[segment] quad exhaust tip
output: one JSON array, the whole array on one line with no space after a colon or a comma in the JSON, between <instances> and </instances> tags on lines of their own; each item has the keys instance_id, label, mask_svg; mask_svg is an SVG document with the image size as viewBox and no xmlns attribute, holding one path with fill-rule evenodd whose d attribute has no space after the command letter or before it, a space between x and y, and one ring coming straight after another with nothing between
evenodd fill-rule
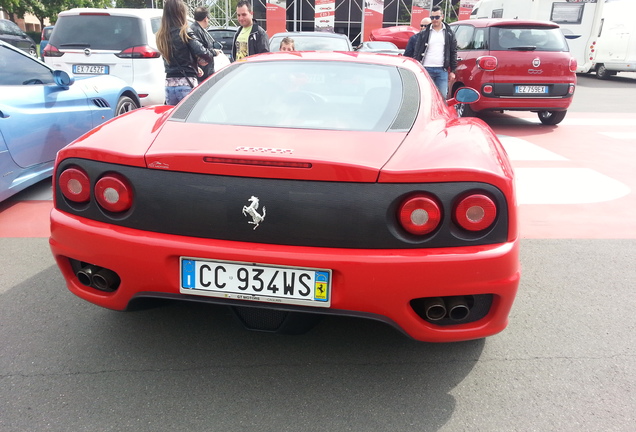
<instances>
[{"instance_id":1,"label":"quad exhaust tip","mask_svg":"<svg viewBox=\"0 0 636 432\"><path fill-rule=\"evenodd\" d=\"M447 318L453 321L461 321L465 320L469 317L471 309L469 305L469 299L465 296L450 296L448 297L432 297L423 299L423 310L426 319L431 322L439 321L445 318Z\"/></svg>"},{"instance_id":2,"label":"quad exhaust tip","mask_svg":"<svg viewBox=\"0 0 636 432\"><path fill-rule=\"evenodd\" d=\"M89 264L82 267L76 274L78 279L81 284L105 292L113 292L118 288L121 281L118 275L113 271L109 269L90 264Z\"/></svg>"}]
</instances>

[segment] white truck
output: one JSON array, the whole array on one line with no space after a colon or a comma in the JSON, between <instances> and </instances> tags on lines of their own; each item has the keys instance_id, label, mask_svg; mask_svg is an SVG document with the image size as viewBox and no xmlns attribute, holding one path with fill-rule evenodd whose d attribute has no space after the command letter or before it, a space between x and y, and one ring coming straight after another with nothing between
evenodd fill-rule
<instances>
[{"instance_id":1,"label":"white truck","mask_svg":"<svg viewBox=\"0 0 636 432\"><path fill-rule=\"evenodd\" d=\"M589 71L595 71L598 79L606 79L619 72L636 72L636 0L607 0L604 5L602 15L600 28L596 42L596 48L592 54L592 65Z\"/></svg>"},{"instance_id":2,"label":"white truck","mask_svg":"<svg viewBox=\"0 0 636 432\"><path fill-rule=\"evenodd\" d=\"M480 0L473 7L471 18L509 18L547 20L559 24L567 40L572 54L577 60L577 73L596 72L598 78L605 79L621 71L636 71L636 0Z\"/></svg>"}]
</instances>

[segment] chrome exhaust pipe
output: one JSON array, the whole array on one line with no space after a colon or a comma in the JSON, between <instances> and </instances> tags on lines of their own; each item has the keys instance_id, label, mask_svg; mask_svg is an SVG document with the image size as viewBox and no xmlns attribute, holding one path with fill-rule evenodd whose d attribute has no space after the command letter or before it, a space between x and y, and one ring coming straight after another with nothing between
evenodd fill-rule
<instances>
[{"instance_id":1,"label":"chrome exhaust pipe","mask_svg":"<svg viewBox=\"0 0 636 432\"><path fill-rule=\"evenodd\" d=\"M427 319L431 321L437 321L443 319L446 315L447 309L442 298L438 297L432 298L433 297L425 299L424 308L425 314Z\"/></svg>"},{"instance_id":2,"label":"chrome exhaust pipe","mask_svg":"<svg viewBox=\"0 0 636 432\"><path fill-rule=\"evenodd\" d=\"M100 268L96 266L92 265L87 265L80 269L76 274L79 281L82 285L88 286L92 286L94 273L97 273Z\"/></svg>"},{"instance_id":3,"label":"chrome exhaust pipe","mask_svg":"<svg viewBox=\"0 0 636 432\"><path fill-rule=\"evenodd\" d=\"M450 319L454 321L460 321L465 319L469 316L470 310L467 302L465 297L461 296L454 297L448 297L446 300L446 306L448 310Z\"/></svg>"},{"instance_id":4,"label":"chrome exhaust pipe","mask_svg":"<svg viewBox=\"0 0 636 432\"><path fill-rule=\"evenodd\" d=\"M120 282L119 276L113 271L105 268L100 268L97 272L93 274L92 281L92 286L97 289L103 291L111 292L115 290L118 286Z\"/></svg>"}]
</instances>

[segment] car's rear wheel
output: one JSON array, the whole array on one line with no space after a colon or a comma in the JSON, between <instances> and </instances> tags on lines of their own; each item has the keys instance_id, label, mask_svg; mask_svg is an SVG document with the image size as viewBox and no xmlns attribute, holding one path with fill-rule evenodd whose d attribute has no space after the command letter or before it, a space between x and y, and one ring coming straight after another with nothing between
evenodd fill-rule
<instances>
[{"instance_id":1,"label":"car's rear wheel","mask_svg":"<svg viewBox=\"0 0 636 432\"><path fill-rule=\"evenodd\" d=\"M37 51L35 46L31 46L29 49L28 54L32 57L37 57Z\"/></svg>"},{"instance_id":2,"label":"car's rear wheel","mask_svg":"<svg viewBox=\"0 0 636 432\"><path fill-rule=\"evenodd\" d=\"M476 116L476 112L470 107L470 104L460 103L459 103L454 106L459 117L472 117Z\"/></svg>"},{"instance_id":3,"label":"car's rear wheel","mask_svg":"<svg viewBox=\"0 0 636 432\"><path fill-rule=\"evenodd\" d=\"M122 96L119 100L115 112L115 116L121 115L139 108L136 102L131 98L126 96Z\"/></svg>"},{"instance_id":4,"label":"car's rear wheel","mask_svg":"<svg viewBox=\"0 0 636 432\"><path fill-rule=\"evenodd\" d=\"M608 79L613 75L615 75L615 72L608 70L603 64L599 64L596 68L596 74L598 79L600 79L604 80Z\"/></svg>"},{"instance_id":5,"label":"car's rear wheel","mask_svg":"<svg viewBox=\"0 0 636 432\"><path fill-rule=\"evenodd\" d=\"M559 124L565 117L568 111L539 111L538 116L541 122L545 125L554 125Z\"/></svg>"}]
</instances>

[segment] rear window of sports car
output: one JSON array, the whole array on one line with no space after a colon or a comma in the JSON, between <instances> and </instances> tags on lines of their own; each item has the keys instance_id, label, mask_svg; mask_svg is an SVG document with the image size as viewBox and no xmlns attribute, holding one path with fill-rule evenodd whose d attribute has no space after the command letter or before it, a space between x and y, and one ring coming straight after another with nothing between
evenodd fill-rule
<instances>
[{"instance_id":1,"label":"rear window of sports car","mask_svg":"<svg viewBox=\"0 0 636 432\"><path fill-rule=\"evenodd\" d=\"M400 74L395 67L367 64L355 64L344 62L277 61L246 63L232 68L219 79L204 84L197 95L193 95L194 106L187 117L185 122L289 128L368 131L386 131L396 118L402 103L403 86Z\"/></svg>"}]
</instances>

